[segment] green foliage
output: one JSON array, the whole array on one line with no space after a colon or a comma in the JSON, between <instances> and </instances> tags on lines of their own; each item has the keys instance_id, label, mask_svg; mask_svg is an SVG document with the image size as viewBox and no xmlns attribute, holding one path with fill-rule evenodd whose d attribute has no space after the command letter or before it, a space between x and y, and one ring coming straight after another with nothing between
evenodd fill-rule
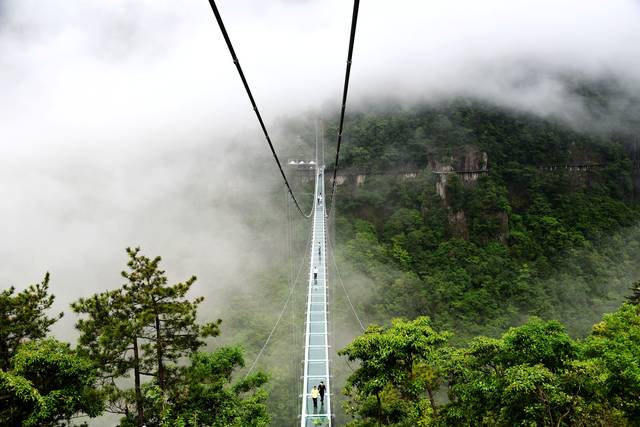
<instances>
[{"instance_id":1,"label":"green foliage","mask_svg":"<svg viewBox=\"0 0 640 427\"><path fill-rule=\"evenodd\" d=\"M215 427L238 426L266 426L270 422L265 403L268 394L262 387L267 381L267 376L260 372L245 377L232 384L232 373L245 365L241 350L236 347L223 347L211 353L196 353L191 356L191 363L183 370L184 380L179 386L174 388L168 397L160 426L199 426L203 425Z\"/></svg>"},{"instance_id":2,"label":"green foliage","mask_svg":"<svg viewBox=\"0 0 640 427\"><path fill-rule=\"evenodd\" d=\"M545 322L535 319L520 327L511 329L498 340L481 337L473 340L468 347L458 350L447 368L449 379L449 393L450 403L444 406L443 419L448 423L474 423L480 419L490 425L563 425L562 421L571 411L569 394L563 389L562 372L576 355L576 346L558 322Z\"/></svg>"},{"instance_id":3,"label":"green foliage","mask_svg":"<svg viewBox=\"0 0 640 427\"><path fill-rule=\"evenodd\" d=\"M5 425L19 425L23 424L32 425L38 422L40 417L35 412L41 401L41 397L38 392L26 378L7 372L0 370L0 397L2 404L0 408L0 424Z\"/></svg>"},{"instance_id":4,"label":"green foliage","mask_svg":"<svg viewBox=\"0 0 640 427\"><path fill-rule=\"evenodd\" d=\"M510 327L531 316L561 320L572 336L584 336L605 311L613 310L628 293L628 284L640 277L640 229L638 225L638 172L632 166L634 139L628 135L580 132L561 123L468 100L458 100L438 105L406 108L393 106L353 115L340 168L354 174L367 174L364 185L341 185L335 218L338 251L355 272L344 280L367 283L369 291L358 305L366 318L381 322L394 317L430 316L434 328L456 332L451 342L460 346L476 335L499 337ZM362 395L357 387L348 386L348 412L357 416L356 425L376 425L380 407L385 423L396 425L620 425L634 424L633 408L625 409L608 399L607 383L615 369L604 364L601 357L585 357L582 342L571 340L560 326L537 320L499 338L478 338L476 354L467 349L452 349L444 359L451 370L458 364L460 386L441 376L446 385L436 392L436 399L451 387L451 405L433 411L428 399L409 400L390 385L373 395ZM440 176L430 171L445 165L455 170L476 168L482 152L488 155L488 171L471 183L468 176L446 175L446 200L434 192ZM587 172L564 167L574 164L593 164ZM415 179L404 178L402 173L419 171ZM615 363L630 363L630 356L625 356ZM632 373L618 374L628 380Z\"/></svg>"},{"instance_id":5,"label":"green foliage","mask_svg":"<svg viewBox=\"0 0 640 427\"><path fill-rule=\"evenodd\" d=\"M54 300L54 296L49 294L49 273L46 273L42 282L31 286L17 294L13 286L0 292L0 369L7 371L10 365L10 360L15 354L20 343L45 337L49 331L49 327L61 317L63 313L51 318L46 315L46 310L50 308Z\"/></svg>"},{"instance_id":6,"label":"green foliage","mask_svg":"<svg viewBox=\"0 0 640 427\"><path fill-rule=\"evenodd\" d=\"M599 316L600 307L611 308L621 301L628 278L621 273L640 276L639 232L636 228L639 209L632 183L631 138L615 135L582 133L558 123L468 100L457 100L439 105L407 109L391 107L354 116L343 167L368 176L363 186L341 186L336 223L346 259L375 283L370 302L365 308L376 318L429 315L437 325L455 329L457 339L485 332L494 336L527 315L561 317L571 331L585 332ZM434 193L438 177L430 173L429 166L446 165L456 169L475 167L482 151L488 154L489 171L474 182L466 182L454 174L447 175L446 201ZM564 169L575 162L595 165L588 172ZM399 178L397 171L420 170L415 179ZM360 147L368 153L366 158L359 159Z\"/></svg>"},{"instance_id":7,"label":"green foliage","mask_svg":"<svg viewBox=\"0 0 640 427\"><path fill-rule=\"evenodd\" d=\"M631 295L627 297L627 299L631 304L636 305L640 305L640 280L638 280L632 285L631 289L632 293Z\"/></svg>"},{"instance_id":8,"label":"green foliage","mask_svg":"<svg viewBox=\"0 0 640 427\"><path fill-rule=\"evenodd\" d=\"M391 327L386 329L378 326L370 326L363 335L357 338L338 354L347 356L350 361L359 361L359 367L347 380L346 393L350 400L348 404L351 413L360 416L360 420L349 425L368 425L375 421L388 424L411 425L415 418L422 416L423 410L428 412L436 410L433 394L440 384L440 378L437 373L438 367L438 350L449 338L449 333L440 333L433 330L427 317L420 317L413 321L394 320ZM408 406L412 404L417 404L423 409L413 414L407 415ZM432 405L423 405L425 398Z\"/></svg>"},{"instance_id":9,"label":"green foliage","mask_svg":"<svg viewBox=\"0 0 640 427\"><path fill-rule=\"evenodd\" d=\"M102 397L94 388L98 371L91 361L76 354L67 344L51 339L41 341L33 341L20 346L16 354L11 360L12 368L9 372L0 372L0 398L3 403L0 413L0 424L5 425L44 426L52 426L67 422L76 415L81 414L94 417L102 413L103 407Z\"/></svg>"},{"instance_id":10,"label":"green foliage","mask_svg":"<svg viewBox=\"0 0 640 427\"><path fill-rule=\"evenodd\" d=\"M594 326L591 335L585 340L583 348L584 357L590 358L606 369L607 374L603 379L604 394L614 407L618 408L635 424L640 423L640 311L638 305L624 304L619 310L614 313L604 316L602 321Z\"/></svg>"},{"instance_id":11,"label":"green foliage","mask_svg":"<svg viewBox=\"0 0 640 427\"><path fill-rule=\"evenodd\" d=\"M412 232L419 230L424 227L424 221L422 215L418 210L414 209L401 208L394 212L386 222L384 227L385 229L384 233L387 238L401 234L409 234Z\"/></svg>"},{"instance_id":12,"label":"green foliage","mask_svg":"<svg viewBox=\"0 0 640 427\"><path fill-rule=\"evenodd\" d=\"M640 359L639 347L640 339L639 316L636 308L624 304L616 313L606 316L602 322L594 326L593 333L583 342L571 340L558 322L544 322L535 319L520 327L511 329L498 340L477 337L467 348L456 350L446 370L449 381L449 403L444 404L442 424L474 424L479 420L488 425L626 425L638 422L638 385L636 381Z\"/></svg>"},{"instance_id":13,"label":"green foliage","mask_svg":"<svg viewBox=\"0 0 640 427\"><path fill-rule=\"evenodd\" d=\"M185 282L168 286L166 275L159 267L160 257L151 259L140 254L140 250L127 248L130 259L128 263L129 270L121 273L127 281L120 289L101 293L89 298L83 298L71 305L74 311L85 316L77 322L76 326L80 332L80 347L99 366L109 404L108 410L126 415L135 412L138 426L148 419L153 419L151 414L145 417L145 403L141 377L150 376L163 394L179 382L177 364L179 358L193 355L204 343L203 338L218 335L220 321L201 325L196 323L197 309L203 298L197 298L191 302L185 297L196 279L192 277ZM126 376L132 372L134 379L133 393L117 386L114 379Z\"/></svg>"},{"instance_id":14,"label":"green foliage","mask_svg":"<svg viewBox=\"0 0 640 427\"><path fill-rule=\"evenodd\" d=\"M593 332L583 341L572 340L559 322L533 318L521 326L509 329L499 339L480 336L457 348L444 346L448 334L432 330L426 318L419 318L412 322L395 322L391 328L371 327L339 353L361 362L348 381L345 393L349 398L349 412L355 418L349 425L438 426L462 425L509 426L619 426L636 425L640 420L640 313L637 306L625 304L593 327ZM443 391L447 391L447 399L436 397Z\"/></svg>"},{"instance_id":15,"label":"green foliage","mask_svg":"<svg viewBox=\"0 0 640 427\"><path fill-rule=\"evenodd\" d=\"M196 322L197 308L204 298L198 297L191 301L186 299L186 294L197 279L194 275L185 282L168 286L165 272L159 269L160 257L150 259L140 254L139 248L133 249L127 248L130 260L127 264L130 270L122 272L122 276L129 281L122 288L127 303L134 308L134 316L140 327L138 337L144 342L141 346L144 355L141 359L141 368L146 371L157 372L156 379L160 388L165 390L169 368L168 363L176 363L179 358L193 353L205 344L203 338L219 335L219 321L201 325Z\"/></svg>"}]
</instances>

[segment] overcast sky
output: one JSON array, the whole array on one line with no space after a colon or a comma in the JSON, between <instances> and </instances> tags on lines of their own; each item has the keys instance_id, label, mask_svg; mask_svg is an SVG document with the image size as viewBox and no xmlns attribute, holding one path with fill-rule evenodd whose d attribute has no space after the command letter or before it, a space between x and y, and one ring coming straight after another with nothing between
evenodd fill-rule
<instances>
[{"instance_id":1,"label":"overcast sky","mask_svg":"<svg viewBox=\"0 0 640 427\"><path fill-rule=\"evenodd\" d=\"M265 180L248 174L254 153L269 154L209 6L206 0L0 0L0 286L22 286L37 281L50 270L60 309L79 296L118 285L126 245L141 245L148 255L162 254L171 277L179 280L196 273L210 296L214 289L242 279L249 266L258 271L267 260L253 242L266 240L240 219L238 201L245 201L277 218L281 208L265 196L279 176L271 166ZM544 114L568 116L581 108L567 94L555 76L568 73L590 78L614 78L631 88L639 88L640 3L636 0L396 0L364 0L360 8L350 95L351 105L365 107L368 100L390 96L427 101L460 94L484 97L505 105ZM280 118L324 107L339 107L352 6L347 0L218 0L218 4L254 94L268 125ZM274 141L281 149L287 141Z\"/></svg>"}]
</instances>

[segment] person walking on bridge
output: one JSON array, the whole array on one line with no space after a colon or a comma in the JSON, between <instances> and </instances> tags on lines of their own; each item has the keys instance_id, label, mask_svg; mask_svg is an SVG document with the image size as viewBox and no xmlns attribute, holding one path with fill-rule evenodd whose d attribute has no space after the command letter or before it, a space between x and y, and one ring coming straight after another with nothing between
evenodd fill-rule
<instances>
[{"instance_id":1,"label":"person walking on bridge","mask_svg":"<svg viewBox=\"0 0 640 427\"><path fill-rule=\"evenodd\" d=\"M312 399L313 403L314 413L318 412L317 411L317 401L319 394L320 396L317 386L313 386L313 388L311 391L310 395Z\"/></svg>"},{"instance_id":2,"label":"person walking on bridge","mask_svg":"<svg viewBox=\"0 0 640 427\"><path fill-rule=\"evenodd\" d=\"M314 266L313 271L314 282L317 282L318 270L317 266Z\"/></svg>"},{"instance_id":3,"label":"person walking on bridge","mask_svg":"<svg viewBox=\"0 0 640 427\"><path fill-rule=\"evenodd\" d=\"M324 405L324 396L326 391L326 387L323 382L324 381L321 381L318 387L318 388L320 399L321 406Z\"/></svg>"}]
</instances>

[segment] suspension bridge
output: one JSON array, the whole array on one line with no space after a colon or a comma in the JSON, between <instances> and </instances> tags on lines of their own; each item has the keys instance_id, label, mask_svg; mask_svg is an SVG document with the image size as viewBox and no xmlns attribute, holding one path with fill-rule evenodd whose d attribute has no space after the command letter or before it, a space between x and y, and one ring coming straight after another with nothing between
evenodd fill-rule
<instances>
[{"instance_id":1,"label":"suspension bridge","mask_svg":"<svg viewBox=\"0 0 640 427\"><path fill-rule=\"evenodd\" d=\"M331 386L331 370L329 353L330 323L328 300L327 259L327 203L333 209L340 150L343 132L347 98L359 5L359 0L354 0L338 131L330 197L326 197L324 186L324 153L319 164L317 129L316 134L315 188L313 206L310 214L305 214L296 198L279 159L241 66L215 1L209 0L212 11L218 24L233 61L290 197L298 211L304 218L312 218L312 230L309 255L309 268L305 320L302 391L299 397L301 402L299 416L301 427L323 426L330 427L333 423L333 413L331 409L331 398L333 394ZM294 279L290 292L272 329L247 374L251 372L265 350L292 298L296 279ZM339 280L351 309L361 328L364 327L350 299L333 258L333 262Z\"/></svg>"},{"instance_id":2,"label":"suspension bridge","mask_svg":"<svg viewBox=\"0 0 640 427\"><path fill-rule=\"evenodd\" d=\"M324 188L323 169L317 168L313 215L310 263L306 309L303 373L303 392L301 410L301 426L331 425L331 393L323 391L323 395L312 397L312 389L317 389L313 393L320 394L321 384L325 386L326 390L330 391L329 349L327 289L326 248L326 225L325 204L323 200Z\"/></svg>"}]
</instances>

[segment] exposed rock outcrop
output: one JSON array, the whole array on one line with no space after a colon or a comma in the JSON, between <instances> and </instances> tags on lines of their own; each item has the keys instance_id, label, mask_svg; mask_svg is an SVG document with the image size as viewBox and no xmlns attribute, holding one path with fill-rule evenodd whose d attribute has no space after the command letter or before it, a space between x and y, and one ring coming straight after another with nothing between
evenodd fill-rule
<instances>
[{"instance_id":1,"label":"exposed rock outcrop","mask_svg":"<svg viewBox=\"0 0 640 427\"><path fill-rule=\"evenodd\" d=\"M473 185L482 176L488 174L488 156L486 152L482 152L473 146L465 146L463 151L456 156L442 161L435 159L429 159L428 166L438 178L436 185L436 192L446 201L446 189L449 175L456 174L466 185Z\"/></svg>"}]
</instances>

